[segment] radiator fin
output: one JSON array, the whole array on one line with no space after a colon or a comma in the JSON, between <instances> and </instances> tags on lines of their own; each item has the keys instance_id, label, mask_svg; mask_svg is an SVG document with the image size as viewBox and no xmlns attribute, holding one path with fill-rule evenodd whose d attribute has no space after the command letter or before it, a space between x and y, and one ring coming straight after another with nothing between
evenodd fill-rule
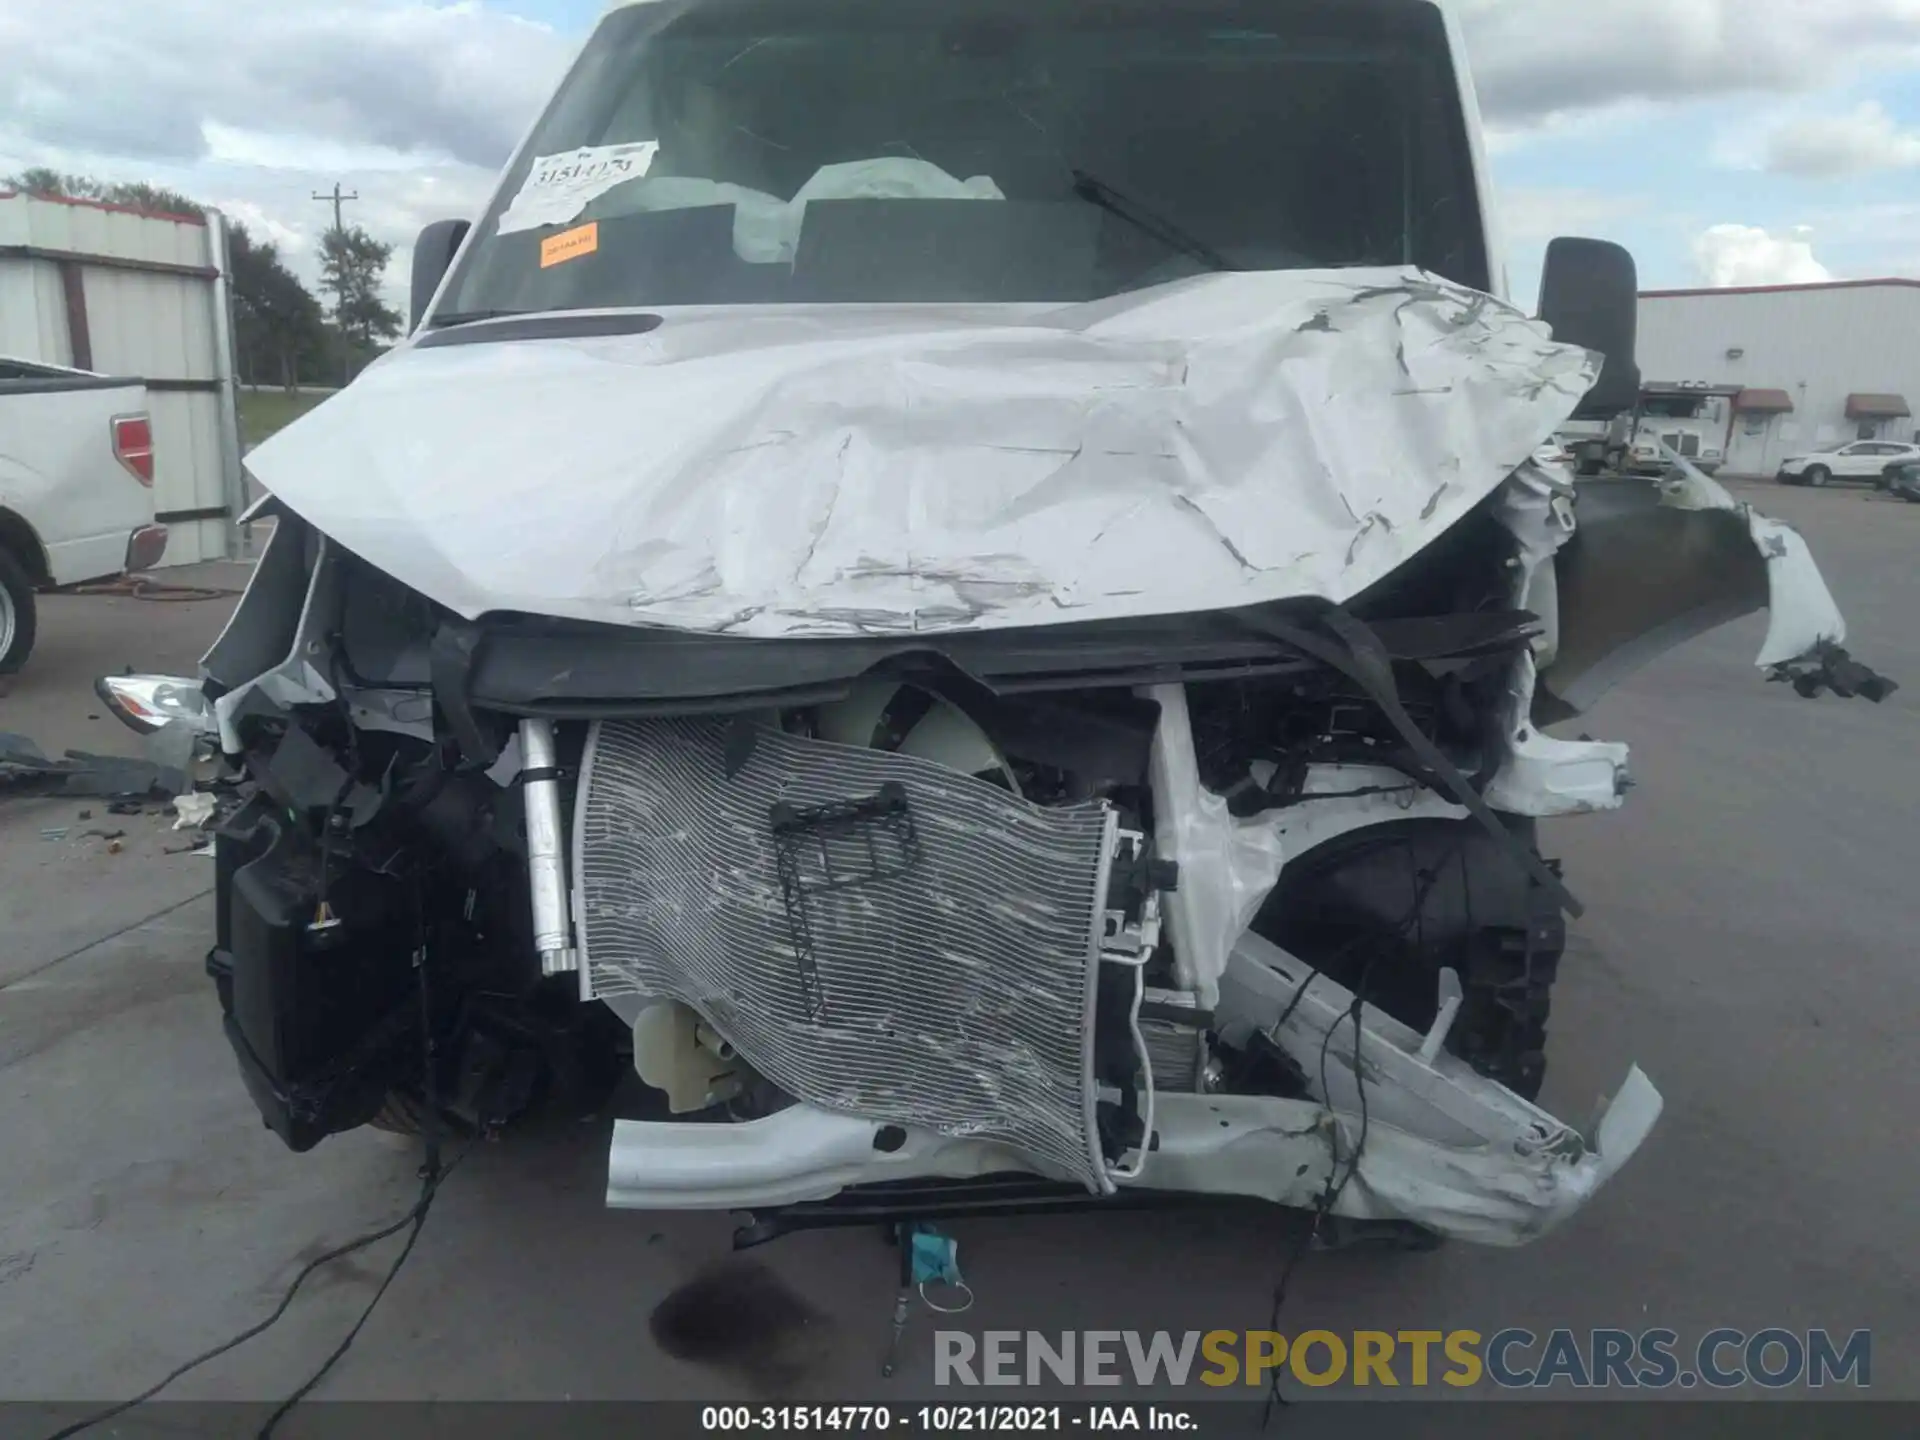
<instances>
[{"instance_id":1,"label":"radiator fin","mask_svg":"<svg viewBox=\"0 0 1920 1440\"><path fill-rule=\"evenodd\" d=\"M758 1071L803 1101L873 1119L1003 1142L1100 1192L1110 1189L1093 1124L1092 999L1113 814L1103 805L1039 808L992 784L913 757L811 740L759 725L744 742L736 720L598 721L592 729L575 809L575 901L583 958L595 994L669 996L700 1010ZM796 899L791 855L784 888L772 807L785 803L784 824L824 806L838 813L873 798L905 792L912 846L886 835L872 877L837 886L807 884ZM852 844L843 830L831 842L842 853Z\"/></svg>"}]
</instances>

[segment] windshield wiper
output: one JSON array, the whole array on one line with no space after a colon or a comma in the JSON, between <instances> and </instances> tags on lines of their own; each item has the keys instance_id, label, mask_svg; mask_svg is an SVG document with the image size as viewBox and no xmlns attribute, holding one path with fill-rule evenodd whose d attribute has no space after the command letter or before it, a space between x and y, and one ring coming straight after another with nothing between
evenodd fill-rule
<instances>
[{"instance_id":1,"label":"windshield wiper","mask_svg":"<svg viewBox=\"0 0 1920 1440\"><path fill-rule=\"evenodd\" d=\"M1232 272L1240 268L1215 249L1170 221L1145 208L1089 173L1079 169L1070 170L1073 193L1080 198L1112 214L1158 240L1169 248L1199 262L1215 272Z\"/></svg>"}]
</instances>

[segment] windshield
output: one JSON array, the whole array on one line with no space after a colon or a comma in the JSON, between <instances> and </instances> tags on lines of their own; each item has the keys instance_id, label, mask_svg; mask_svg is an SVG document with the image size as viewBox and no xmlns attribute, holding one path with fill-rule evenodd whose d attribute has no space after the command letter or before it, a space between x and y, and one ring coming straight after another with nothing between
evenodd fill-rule
<instances>
[{"instance_id":1,"label":"windshield","mask_svg":"<svg viewBox=\"0 0 1920 1440\"><path fill-rule=\"evenodd\" d=\"M1425 0L1205 0L1176 6L1125 0L664 0L614 11L599 26L481 223L431 323L488 314L591 308L826 302L1018 302L1087 300L1211 270L1416 264L1479 289L1489 288L1472 167L1441 14Z\"/></svg>"},{"instance_id":2,"label":"windshield","mask_svg":"<svg viewBox=\"0 0 1920 1440\"><path fill-rule=\"evenodd\" d=\"M1710 398L1691 395L1649 395L1642 398L1641 407L1643 416L1659 419L1699 419L1710 418L1718 403Z\"/></svg>"}]
</instances>

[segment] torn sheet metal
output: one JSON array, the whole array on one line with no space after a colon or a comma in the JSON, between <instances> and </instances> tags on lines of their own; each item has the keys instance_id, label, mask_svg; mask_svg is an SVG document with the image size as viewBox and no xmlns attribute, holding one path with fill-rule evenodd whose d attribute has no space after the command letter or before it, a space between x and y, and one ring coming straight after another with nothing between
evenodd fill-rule
<instances>
[{"instance_id":1,"label":"torn sheet metal","mask_svg":"<svg viewBox=\"0 0 1920 1440\"><path fill-rule=\"evenodd\" d=\"M1555 560L1556 648L1550 663L1541 663L1535 718L1546 723L1580 713L1645 664L1694 636L1765 607L1769 612L1768 631L1755 664L1767 669L1841 644L1846 625L1802 537L1789 527L1754 511L1669 449L1670 473L1661 479L1609 478L1581 482L1576 491L1576 529Z\"/></svg>"},{"instance_id":2,"label":"torn sheet metal","mask_svg":"<svg viewBox=\"0 0 1920 1440\"><path fill-rule=\"evenodd\" d=\"M1674 470L1660 482L1663 504L1681 510L1727 512L1740 518L1756 550L1767 563L1769 627L1755 666L1766 668L1809 655L1823 644L1842 645L1847 637L1846 624L1803 538L1786 523L1768 518L1739 502L1720 484L1663 444L1662 451Z\"/></svg>"},{"instance_id":3,"label":"torn sheet metal","mask_svg":"<svg viewBox=\"0 0 1920 1440\"><path fill-rule=\"evenodd\" d=\"M184 755L168 752L176 750L175 735L166 732L163 744L149 744L150 759L138 759L69 749L58 759L50 758L30 737L0 731L0 798L51 795L74 797L125 797L144 800L151 796L178 795L190 789L193 783L191 741Z\"/></svg>"},{"instance_id":4,"label":"torn sheet metal","mask_svg":"<svg viewBox=\"0 0 1920 1440\"><path fill-rule=\"evenodd\" d=\"M1504 813L1540 818L1617 809L1623 804L1628 787L1629 748L1622 743L1562 739L1545 734L1533 717L1539 669L1557 658L1560 636L1560 608L1555 557L1577 532L1577 492L1570 468L1558 460L1539 455L1515 472L1497 494L1492 514L1518 542L1512 604L1539 617L1544 630L1530 652L1517 658L1509 674L1502 726L1506 752L1483 794L1489 805Z\"/></svg>"},{"instance_id":5,"label":"torn sheet metal","mask_svg":"<svg viewBox=\"0 0 1920 1440\"><path fill-rule=\"evenodd\" d=\"M1142 692L1162 708L1150 760L1150 781L1156 803L1155 853L1179 864L1180 886L1162 899L1172 934L1178 986L1196 995L1202 1008L1212 1008L1219 996L1219 983L1232 948L1272 892L1285 865L1324 842L1355 829L1385 821L1435 817L1461 818L1468 812L1433 791L1417 787L1397 772L1362 766L1318 766L1310 768L1304 792L1309 795L1378 788L1396 792L1317 800L1252 817L1234 818L1225 799L1201 785L1185 686L1167 684Z\"/></svg>"},{"instance_id":6,"label":"torn sheet metal","mask_svg":"<svg viewBox=\"0 0 1920 1440\"><path fill-rule=\"evenodd\" d=\"M1144 1183L1157 1190L1244 1196L1309 1210L1323 1201L1331 1181L1339 1193L1330 1213L1357 1219L1406 1221L1458 1240L1512 1247L1534 1240L1578 1212L1635 1154L1660 1116L1663 1101L1647 1077L1635 1067L1586 1135L1442 1053L1422 1062L1419 1035L1372 1008L1364 1010L1360 1068L1369 1089L1364 1146L1353 1076L1350 992L1319 976L1279 1034L1317 1080L1319 1045L1330 1028L1329 1097L1301 1100L1254 1095L1160 1093L1156 1099L1156 1146ZM607 1204L637 1209L753 1209L826 1198L850 1186L931 1177L960 1178L1016 1170L1067 1178L1041 1160L980 1136L956 1136L909 1124L884 1151L875 1142L884 1122L800 1103L762 1119L727 1126L616 1120L609 1150ZM1250 935L1235 951L1231 981L1217 1015L1238 1036L1273 1027L1310 967Z\"/></svg>"},{"instance_id":7,"label":"torn sheet metal","mask_svg":"<svg viewBox=\"0 0 1920 1440\"><path fill-rule=\"evenodd\" d=\"M261 699L282 707L334 703L338 697L330 674L335 660L332 640L344 600L345 570L328 538L281 524L270 541L244 597L203 662L203 672L216 680L235 670L248 675L215 699L212 712L224 752L241 754L238 718ZM305 587L291 636L282 630L287 598L297 585ZM281 643L287 647L280 655L272 654Z\"/></svg>"},{"instance_id":8,"label":"torn sheet metal","mask_svg":"<svg viewBox=\"0 0 1920 1440\"><path fill-rule=\"evenodd\" d=\"M1223 1041L1240 1043L1259 1030L1299 1062L1325 1104L1339 1127L1343 1171L1359 1146L1362 1085L1369 1129L1352 1184L1361 1194L1340 1212L1363 1218L1401 1218L1480 1243L1515 1245L1537 1237L1582 1206L1635 1153L1658 1119L1664 1102L1650 1080L1635 1066L1587 1135L1500 1086L1442 1048L1427 1056L1419 1033L1371 1005L1353 1019L1354 994L1290 954L1249 932L1235 944L1216 1013Z\"/></svg>"},{"instance_id":9,"label":"torn sheet metal","mask_svg":"<svg viewBox=\"0 0 1920 1440\"><path fill-rule=\"evenodd\" d=\"M1595 379L1597 360L1500 301L1412 269L1220 273L1084 305L785 307L674 310L648 334L403 348L252 453L249 465L267 489L350 551L465 617L508 611L756 636L926 633L1197 612L1307 595L1345 601L1403 564L1491 492L1564 420Z\"/></svg>"}]
</instances>

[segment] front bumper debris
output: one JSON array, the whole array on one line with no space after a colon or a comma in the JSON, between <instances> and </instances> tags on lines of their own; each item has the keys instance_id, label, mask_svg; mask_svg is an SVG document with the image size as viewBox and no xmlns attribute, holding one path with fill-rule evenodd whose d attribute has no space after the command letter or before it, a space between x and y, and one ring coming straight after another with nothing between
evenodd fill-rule
<instances>
[{"instance_id":1,"label":"front bumper debris","mask_svg":"<svg viewBox=\"0 0 1920 1440\"><path fill-rule=\"evenodd\" d=\"M1329 1213L1354 1219L1405 1222L1456 1239L1510 1247L1538 1238L1581 1209L1638 1150L1663 1109L1660 1094L1636 1066L1587 1136L1475 1072L1442 1049L1425 1056L1426 1038L1371 1007L1363 1007L1356 1063L1349 992L1253 934L1236 943L1221 989L1223 1039L1265 1032L1316 1080L1324 1042L1328 1094L1305 1099L1244 1095L1160 1093L1156 1098L1156 1146L1140 1179L1121 1188L1127 1202L1148 1191L1167 1204L1198 1196L1237 1196L1311 1209L1335 1192ZM1021 1171L1046 1174L1005 1145L899 1127L802 1104L749 1124L711 1125L619 1121L610 1142L607 1204L619 1208L772 1211L862 1187L940 1178L957 1181ZM941 1189L914 1185L912 1206L872 1191L876 1213L922 1213L940 1203ZM1035 1193L1030 1208L1053 1208L1052 1200ZM1356 1072L1365 1088L1364 1118Z\"/></svg>"}]
</instances>

